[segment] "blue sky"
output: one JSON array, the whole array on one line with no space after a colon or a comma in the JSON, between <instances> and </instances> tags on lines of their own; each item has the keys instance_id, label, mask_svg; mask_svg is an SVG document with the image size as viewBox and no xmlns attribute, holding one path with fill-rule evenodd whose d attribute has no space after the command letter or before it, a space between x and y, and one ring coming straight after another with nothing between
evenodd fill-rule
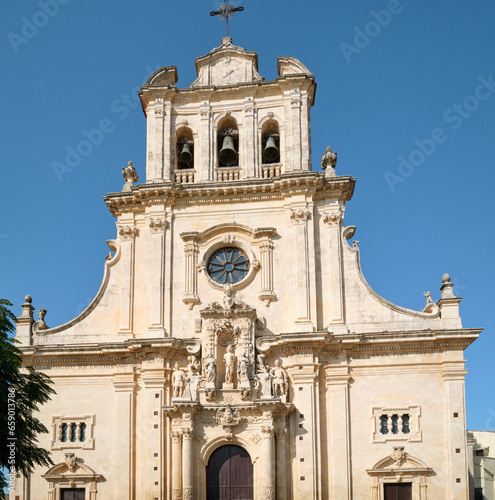
<instances>
[{"instance_id":1,"label":"blue sky","mask_svg":"<svg viewBox=\"0 0 495 500\"><path fill-rule=\"evenodd\" d=\"M486 1L382 0L313 3L243 0L244 11L230 22L234 44L259 53L259 71L267 80L276 78L276 57L283 54L299 58L315 75L318 86L312 117L313 167L318 170L321 154L329 144L338 154L337 172L358 177L354 198L347 206L346 225L356 225L364 274L371 286L384 297L402 306L421 310L426 302L422 292L430 290L437 301L443 273L450 272L459 296L464 327L485 327L480 339L466 350L468 428L490 430L495 429L495 403L492 365L495 351L492 280L493 216L495 84L495 3ZM100 286L108 239L116 236L114 222L101 197L122 188L121 167L132 159L143 182L145 175L145 119L137 100L136 90L157 67L176 64L181 88L195 80L194 59L219 45L225 26L208 15L219 3L210 1L171 2L163 0L128 1L64 0L0 0L0 19L2 170L0 253L3 264L0 295L13 301L16 315L27 292L33 296L35 308L47 308L46 322L53 327L74 317L86 307ZM101 142L58 177L53 168L54 162L65 163L68 149L74 148L103 121L106 127Z\"/></svg>"}]
</instances>

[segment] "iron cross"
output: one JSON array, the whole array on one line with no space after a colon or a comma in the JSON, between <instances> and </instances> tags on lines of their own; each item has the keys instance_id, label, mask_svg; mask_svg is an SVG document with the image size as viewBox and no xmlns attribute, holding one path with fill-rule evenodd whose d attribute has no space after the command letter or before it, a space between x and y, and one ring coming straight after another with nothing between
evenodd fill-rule
<instances>
[{"instance_id":1,"label":"iron cross","mask_svg":"<svg viewBox=\"0 0 495 500\"><path fill-rule=\"evenodd\" d=\"M245 7L236 7L228 2L231 0L225 0L220 6L218 11L214 11L210 12L210 16L214 16L218 15L220 19L225 19L226 23L226 36L229 37L229 26L228 24L229 18L233 17L234 13L237 12L243 11Z\"/></svg>"}]
</instances>

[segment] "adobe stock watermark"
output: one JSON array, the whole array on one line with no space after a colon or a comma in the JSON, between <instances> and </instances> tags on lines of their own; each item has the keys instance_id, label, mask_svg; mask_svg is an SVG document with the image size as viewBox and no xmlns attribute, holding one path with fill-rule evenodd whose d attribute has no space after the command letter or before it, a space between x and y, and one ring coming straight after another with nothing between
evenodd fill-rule
<instances>
[{"instance_id":1,"label":"adobe stock watermark","mask_svg":"<svg viewBox=\"0 0 495 500\"><path fill-rule=\"evenodd\" d=\"M60 12L60 6L68 4L71 0L39 0L38 5L40 8L29 18L24 15L21 19L22 25L20 29L20 34L13 32L8 32L7 37L15 53L19 52L21 46L29 43L39 32L43 28Z\"/></svg>"},{"instance_id":2,"label":"adobe stock watermark","mask_svg":"<svg viewBox=\"0 0 495 500\"><path fill-rule=\"evenodd\" d=\"M101 145L106 137L116 129L116 118L122 122L130 115L131 111L140 105L140 100L138 94L141 85L136 85L127 93L122 93L119 98L114 99L110 104L111 117L105 117L100 120L93 129L84 129L80 132L83 137L73 146L69 145L65 146L65 156L64 161L53 161L51 164L53 170L60 183L63 181L66 174L71 172L82 163L83 159L87 157L93 152L95 148ZM151 74L155 72L158 67L154 69L148 66L144 69L147 73L142 81L146 81Z\"/></svg>"},{"instance_id":3,"label":"adobe stock watermark","mask_svg":"<svg viewBox=\"0 0 495 500\"><path fill-rule=\"evenodd\" d=\"M7 442L6 446L8 450L8 456L7 461L9 473L8 486L9 492L15 492L16 470L15 468L16 458L16 398L15 389L10 385L8 389L7 410Z\"/></svg>"},{"instance_id":4,"label":"adobe stock watermark","mask_svg":"<svg viewBox=\"0 0 495 500\"><path fill-rule=\"evenodd\" d=\"M445 128L441 127L435 127L425 139L416 139L413 141L416 147L407 154L398 156L398 165L395 171L388 170L384 172L385 179L391 191L395 193L397 184L405 182L415 171L419 167L430 157L434 154L440 144L444 143L448 138L448 134ZM471 117L474 112L478 109L482 101L489 99L495 91L495 81L492 73L488 77L478 76L477 80L478 84L474 89L473 94L469 95L463 99L462 103L455 103L446 110L442 115L443 123L449 125L451 130L456 130L460 128L465 120Z\"/></svg>"},{"instance_id":5,"label":"adobe stock watermark","mask_svg":"<svg viewBox=\"0 0 495 500\"><path fill-rule=\"evenodd\" d=\"M389 0L385 9L377 11L370 11L370 15L372 19L367 22L362 29L355 25L354 32L353 43L340 42L339 46L347 62L351 63L351 56L355 54L360 54L362 50L369 46L372 40L381 34L383 29L390 25L394 16L401 13L404 9L404 5L401 4L401 0ZM413 0L407 0L410 2Z\"/></svg>"}]
</instances>

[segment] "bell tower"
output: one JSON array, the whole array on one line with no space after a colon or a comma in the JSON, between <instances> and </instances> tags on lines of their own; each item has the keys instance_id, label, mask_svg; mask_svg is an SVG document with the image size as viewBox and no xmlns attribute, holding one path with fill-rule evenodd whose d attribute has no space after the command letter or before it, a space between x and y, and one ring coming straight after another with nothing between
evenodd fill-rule
<instances>
[{"instance_id":1,"label":"bell tower","mask_svg":"<svg viewBox=\"0 0 495 500\"><path fill-rule=\"evenodd\" d=\"M285 173L311 170L310 109L314 102L316 86L313 74L299 61L292 57L279 57L277 66L278 76L274 81L265 81L258 72L258 54L233 45L231 37L223 37L221 46L196 59L197 79L187 88L177 88L178 77L175 66L163 67L150 76L140 93L141 103L147 119L147 152L146 183L175 182L185 184L277 177Z\"/></svg>"}]
</instances>

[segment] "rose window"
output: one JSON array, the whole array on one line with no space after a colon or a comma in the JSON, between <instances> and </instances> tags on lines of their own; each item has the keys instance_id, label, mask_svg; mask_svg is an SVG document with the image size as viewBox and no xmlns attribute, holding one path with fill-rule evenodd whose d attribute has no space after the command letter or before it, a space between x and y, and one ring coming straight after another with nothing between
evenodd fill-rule
<instances>
[{"instance_id":1,"label":"rose window","mask_svg":"<svg viewBox=\"0 0 495 500\"><path fill-rule=\"evenodd\" d=\"M238 248L232 247L218 249L210 258L207 265L207 271L209 276L216 282L220 284L232 283L236 283L242 280L248 273L250 264L248 258L244 252Z\"/></svg>"}]
</instances>

